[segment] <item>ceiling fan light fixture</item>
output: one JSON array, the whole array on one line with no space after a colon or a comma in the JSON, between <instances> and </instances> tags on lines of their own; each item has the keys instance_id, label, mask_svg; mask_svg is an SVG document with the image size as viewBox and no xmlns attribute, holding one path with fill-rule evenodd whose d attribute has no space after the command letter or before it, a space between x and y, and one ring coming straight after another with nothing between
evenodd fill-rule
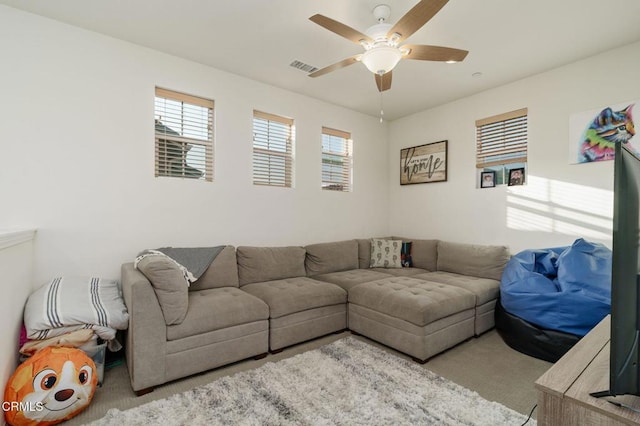
<instances>
[{"instance_id":1,"label":"ceiling fan light fixture","mask_svg":"<svg viewBox=\"0 0 640 426\"><path fill-rule=\"evenodd\" d=\"M309 17L311 21L348 40L363 47L364 53L352 56L336 63L309 74L310 77L317 77L350 65L356 62L363 62L369 71L374 73L376 85L380 93L391 89L392 71L400 60L404 58L412 60L446 62L458 62L464 60L469 51L439 46L421 45L400 45L436 15L449 0L420 0L392 26L389 22L390 10L389 5L377 5L372 12L377 23L370 27L363 33L335 20L319 14Z\"/></svg>"},{"instance_id":2,"label":"ceiling fan light fixture","mask_svg":"<svg viewBox=\"0 0 640 426\"><path fill-rule=\"evenodd\" d=\"M389 45L394 46L398 46L401 36L399 33L395 32L390 35L387 36L388 41Z\"/></svg>"},{"instance_id":3,"label":"ceiling fan light fixture","mask_svg":"<svg viewBox=\"0 0 640 426\"><path fill-rule=\"evenodd\" d=\"M376 47L366 51L362 56L361 60L371 73L382 75L392 70L400 60L402 56L402 54L399 49L392 47L382 46L380 47Z\"/></svg>"}]
</instances>

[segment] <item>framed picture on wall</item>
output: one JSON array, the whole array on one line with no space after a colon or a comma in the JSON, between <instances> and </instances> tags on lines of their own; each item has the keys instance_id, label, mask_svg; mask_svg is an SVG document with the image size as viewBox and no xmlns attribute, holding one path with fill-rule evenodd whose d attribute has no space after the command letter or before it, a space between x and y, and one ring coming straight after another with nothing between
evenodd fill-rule
<instances>
[{"instance_id":1,"label":"framed picture on wall","mask_svg":"<svg viewBox=\"0 0 640 426\"><path fill-rule=\"evenodd\" d=\"M448 140L401 149L400 156L400 185L425 183L442 182L447 180L447 148Z\"/></svg>"},{"instance_id":2,"label":"framed picture on wall","mask_svg":"<svg viewBox=\"0 0 640 426\"><path fill-rule=\"evenodd\" d=\"M572 114L570 118L569 131L570 142L569 147L570 164L580 164L612 160L615 155L615 143L622 143L632 146L635 151L640 151L640 138L634 130L634 122L631 111L640 104L638 99L616 104L610 104L597 109ZM636 118L636 128L638 127Z\"/></svg>"},{"instance_id":3,"label":"framed picture on wall","mask_svg":"<svg viewBox=\"0 0 640 426\"><path fill-rule=\"evenodd\" d=\"M481 188L491 188L496 186L496 172L494 171L483 171L485 172L481 172L481 180L480 184Z\"/></svg>"},{"instance_id":4,"label":"framed picture on wall","mask_svg":"<svg viewBox=\"0 0 640 426\"><path fill-rule=\"evenodd\" d=\"M509 175L508 186L510 186L523 185L525 180L525 169L523 168L515 168L509 170Z\"/></svg>"}]
</instances>

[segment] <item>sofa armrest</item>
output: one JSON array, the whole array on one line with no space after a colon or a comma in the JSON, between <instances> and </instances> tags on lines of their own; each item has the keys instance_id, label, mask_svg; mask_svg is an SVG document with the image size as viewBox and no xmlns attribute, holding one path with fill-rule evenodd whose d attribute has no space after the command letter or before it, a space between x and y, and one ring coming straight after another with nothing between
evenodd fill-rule
<instances>
[{"instance_id":1,"label":"sofa armrest","mask_svg":"<svg viewBox=\"0 0 640 426\"><path fill-rule=\"evenodd\" d=\"M165 382L166 332L165 321L158 300L150 282L141 272L134 268L133 263L126 263L121 266L121 278L124 300L129 313L129 326L127 334L126 351L127 364L133 390L139 391Z\"/></svg>"}]
</instances>

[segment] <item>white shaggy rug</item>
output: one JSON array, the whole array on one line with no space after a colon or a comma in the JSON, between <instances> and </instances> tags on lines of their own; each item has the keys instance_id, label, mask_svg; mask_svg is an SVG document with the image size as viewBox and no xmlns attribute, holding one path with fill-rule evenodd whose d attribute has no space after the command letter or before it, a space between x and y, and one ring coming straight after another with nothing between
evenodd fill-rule
<instances>
[{"instance_id":1,"label":"white shaggy rug","mask_svg":"<svg viewBox=\"0 0 640 426\"><path fill-rule=\"evenodd\" d=\"M527 417L498 403L485 400L475 393L408 361L351 337L347 337L317 349L252 370L221 378L209 384L125 411L112 409L94 425L267 425L522 425ZM526 424L536 424L533 419Z\"/></svg>"}]
</instances>

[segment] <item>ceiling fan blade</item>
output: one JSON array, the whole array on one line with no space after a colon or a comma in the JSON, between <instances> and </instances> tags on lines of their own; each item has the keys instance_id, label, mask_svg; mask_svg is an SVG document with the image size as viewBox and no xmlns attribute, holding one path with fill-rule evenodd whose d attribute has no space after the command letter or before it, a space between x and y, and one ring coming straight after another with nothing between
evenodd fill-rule
<instances>
[{"instance_id":1,"label":"ceiling fan blade","mask_svg":"<svg viewBox=\"0 0 640 426\"><path fill-rule=\"evenodd\" d=\"M374 41L370 37L346 25L325 16L317 14L310 17L309 19L313 22L355 43L360 45L362 40L370 43Z\"/></svg>"},{"instance_id":2,"label":"ceiling fan blade","mask_svg":"<svg viewBox=\"0 0 640 426\"><path fill-rule=\"evenodd\" d=\"M459 62L465 59L465 58L469 52L465 50L451 48L438 46L422 45L402 45L401 49L411 49L408 55L403 57L407 59L435 61L452 61Z\"/></svg>"},{"instance_id":3,"label":"ceiling fan blade","mask_svg":"<svg viewBox=\"0 0 640 426\"><path fill-rule=\"evenodd\" d=\"M343 68L356 63L361 55L355 55L338 62L309 74L309 77L314 77L312 78L318 77L341 68Z\"/></svg>"},{"instance_id":4,"label":"ceiling fan blade","mask_svg":"<svg viewBox=\"0 0 640 426\"><path fill-rule=\"evenodd\" d=\"M400 42L408 38L430 20L449 0L422 0L402 17L392 28L387 35L389 37L395 33L400 34L399 42Z\"/></svg>"},{"instance_id":5,"label":"ceiling fan blade","mask_svg":"<svg viewBox=\"0 0 640 426\"><path fill-rule=\"evenodd\" d=\"M382 92L390 89L391 88L392 76L392 71L390 71L382 75L376 74L375 75L375 79L379 92Z\"/></svg>"}]
</instances>

